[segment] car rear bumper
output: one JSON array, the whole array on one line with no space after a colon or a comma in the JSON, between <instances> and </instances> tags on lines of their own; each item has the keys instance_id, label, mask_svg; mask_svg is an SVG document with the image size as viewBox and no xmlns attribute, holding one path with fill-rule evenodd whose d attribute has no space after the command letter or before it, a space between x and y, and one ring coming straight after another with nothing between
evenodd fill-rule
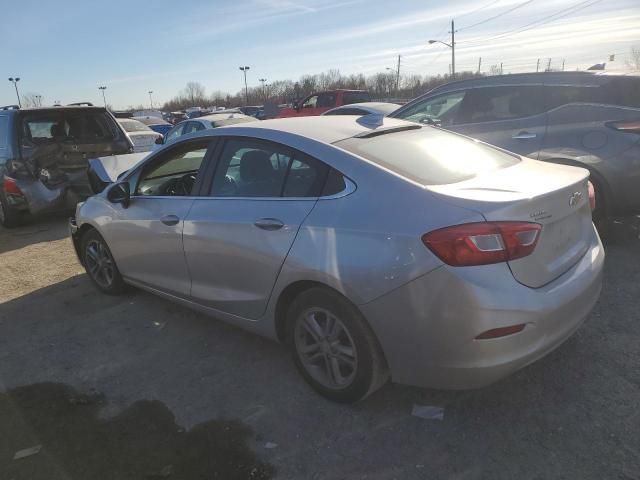
<instances>
[{"instance_id":1,"label":"car rear bumper","mask_svg":"<svg viewBox=\"0 0 640 480\"><path fill-rule=\"evenodd\" d=\"M540 288L532 289L516 282L506 264L458 268L442 267L360 307L378 337L390 368L393 381L416 386L449 389L464 389L482 387L498 380L542 357L557 347L577 330L593 308L600 294L604 261L604 250L594 229L593 240L585 256L568 271L552 282ZM483 340L475 339L478 335L488 330L526 323L523 331L505 337Z\"/></svg>"}]
</instances>

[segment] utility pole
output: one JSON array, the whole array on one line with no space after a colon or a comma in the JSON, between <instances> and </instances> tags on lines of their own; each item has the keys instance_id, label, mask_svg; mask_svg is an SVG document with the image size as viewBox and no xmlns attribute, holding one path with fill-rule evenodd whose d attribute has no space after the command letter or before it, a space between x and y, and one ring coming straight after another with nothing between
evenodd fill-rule
<instances>
[{"instance_id":1,"label":"utility pole","mask_svg":"<svg viewBox=\"0 0 640 480\"><path fill-rule=\"evenodd\" d=\"M503 73L503 62L501 62L500 65L500 75L504 74Z\"/></svg>"},{"instance_id":2,"label":"utility pole","mask_svg":"<svg viewBox=\"0 0 640 480\"><path fill-rule=\"evenodd\" d=\"M396 96L399 96L399 85L400 73L401 55L398 55L397 71L396 80Z\"/></svg>"},{"instance_id":3,"label":"utility pole","mask_svg":"<svg viewBox=\"0 0 640 480\"><path fill-rule=\"evenodd\" d=\"M537 60L536 71L537 72L539 72L540 61L539 57Z\"/></svg>"},{"instance_id":4,"label":"utility pole","mask_svg":"<svg viewBox=\"0 0 640 480\"><path fill-rule=\"evenodd\" d=\"M105 91L107 88L106 86L99 86L98 89L101 90L103 98L103 102L104 102L105 109L107 108L107 104L106 100Z\"/></svg>"},{"instance_id":5,"label":"utility pole","mask_svg":"<svg viewBox=\"0 0 640 480\"><path fill-rule=\"evenodd\" d=\"M150 105L152 111L153 109L153 102L152 97L153 91L151 90L149 91L148 92L150 100Z\"/></svg>"},{"instance_id":6,"label":"utility pole","mask_svg":"<svg viewBox=\"0 0 640 480\"><path fill-rule=\"evenodd\" d=\"M267 97L266 94L266 83L267 79L263 78L260 78L259 80L262 84L263 95L265 102Z\"/></svg>"},{"instance_id":7,"label":"utility pole","mask_svg":"<svg viewBox=\"0 0 640 480\"><path fill-rule=\"evenodd\" d=\"M479 57L478 64L478 68L477 73L480 74L481 70L482 57Z\"/></svg>"},{"instance_id":8,"label":"utility pole","mask_svg":"<svg viewBox=\"0 0 640 480\"><path fill-rule=\"evenodd\" d=\"M248 104L248 96L247 77L247 71L251 69L250 68L249 66L242 66L238 68L242 71L243 71L244 76L245 90L245 106L249 105Z\"/></svg>"},{"instance_id":9,"label":"utility pole","mask_svg":"<svg viewBox=\"0 0 640 480\"><path fill-rule=\"evenodd\" d=\"M21 103L17 85L17 82L21 80L19 79L21 78L17 77L16 78L10 77L8 80L14 84L15 89L17 97L18 103L18 105L21 109Z\"/></svg>"},{"instance_id":10,"label":"utility pole","mask_svg":"<svg viewBox=\"0 0 640 480\"><path fill-rule=\"evenodd\" d=\"M35 96L37 102L37 106L40 107L42 106L42 95L35 95Z\"/></svg>"},{"instance_id":11,"label":"utility pole","mask_svg":"<svg viewBox=\"0 0 640 480\"><path fill-rule=\"evenodd\" d=\"M562 71L566 70L565 69L565 59L563 59L562 64Z\"/></svg>"},{"instance_id":12,"label":"utility pole","mask_svg":"<svg viewBox=\"0 0 640 480\"><path fill-rule=\"evenodd\" d=\"M455 79L455 34L454 21L452 18L451 23L451 38L452 60L452 79Z\"/></svg>"},{"instance_id":13,"label":"utility pole","mask_svg":"<svg viewBox=\"0 0 640 480\"><path fill-rule=\"evenodd\" d=\"M551 70L551 63L552 59L550 58L548 58L547 70L545 71L550 72Z\"/></svg>"}]
</instances>

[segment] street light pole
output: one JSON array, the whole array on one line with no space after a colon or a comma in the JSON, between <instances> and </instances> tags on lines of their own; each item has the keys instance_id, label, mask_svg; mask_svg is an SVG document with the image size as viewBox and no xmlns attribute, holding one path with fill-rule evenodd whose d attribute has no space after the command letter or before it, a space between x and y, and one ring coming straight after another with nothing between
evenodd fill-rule
<instances>
[{"instance_id":1,"label":"street light pole","mask_svg":"<svg viewBox=\"0 0 640 480\"><path fill-rule=\"evenodd\" d=\"M260 78L259 80L262 84L263 96L266 102L266 83L267 79L263 78Z\"/></svg>"},{"instance_id":2,"label":"street light pole","mask_svg":"<svg viewBox=\"0 0 640 480\"><path fill-rule=\"evenodd\" d=\"M244 76L245 90L245 106L249 105L248 104L248 96L247 77L247 71L251 68L248 66L241 67L243 66L239 67L240 70L243 71Z\"/></svg>"},{"instance_id":3,"label":"street light pole","mask_svg":"<svg viewBox=\"0 0 640 480\"><path fill-rule=\"evenodd\" d=\"M149 98L150 98L150 102L151 110L153 110L153 103L152 96L153 92L151 89L149 92L148 90Z\"/></svg>"},{"instance_id":4,"label":"street light pole","mask_svg":"<svg viewBox=\"0 0 640 480\"><path fill-rule=\"evenodd\" d=\"M17 85L17 82L21 80L19 79L21 78L17 77L16 78L10 77L8 80L14 84L15 89L18 101L18 105L21 109L21 103Z\"/></svg>"},{"instance_id":5,"label":"street light pole","mask_svg":"<svg viewBox=\"0 0 640 480\"><path fill-rule=\"evenodd\" d=\"M101 90L103 98L103 102L104 102L105 109L107 108L107 104L106 100L105 91L107 88L106 86L99 86L98 89Z\"/></svg>"},{"instance_id":6,"label":"street light pole","mask_svg":"<svg viewBox=\"0 0 640 480\"><path fill-rule=\"evenodd\" d=\"M455 79L455 34L454 19L451 22L451 44L438 40L429 40L428 43L430 44L439 43L451 48L451 52L452 56L451 61L451 73L452 79Z\"/></svg>"},{"instance_id":7,"label":"street light pole","mask_svg":"<svg viewBox=\"0 0 640 480\"><path fill-rule=\"evenodd\" d=\"M35 95L35 97L37 101L37 106L40 107L42 106L42 95Z\"/></svg>"}]
</instances>

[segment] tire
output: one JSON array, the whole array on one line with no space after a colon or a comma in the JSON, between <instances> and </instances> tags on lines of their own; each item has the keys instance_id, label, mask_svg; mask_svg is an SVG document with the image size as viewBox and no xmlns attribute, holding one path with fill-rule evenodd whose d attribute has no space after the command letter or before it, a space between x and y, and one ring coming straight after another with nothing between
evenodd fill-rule
<instances>
[{"instance_id":1,"label":"tire","mask_svg":"<svg viewBox=\"0 0 640 480\"><path fill-rule=\"evenodd\" d=\"M9 206L7 201L3 192L0 192L0 225L6 228L13 228L20 225L22 218L21 212L14 209Z\"/></svg>"},{"instance_id":2,"label":"tire","mask_svg":"<svg viewBox=\"0 0 640 480\"><path fill-rule=\"evenodd\" d=\"M95 229L90 229L81 237L81 253L86 272L93 283L101 292L111 295L117 295L125 292L126 286L119 271L108 246L103 238Z\"/></svg>"},{"instance_id":3,"label":"tire","mask_svg":"<svg viewBox=\"0 0 640 480\"><path fill-rule=\"evenodd\" d=\"M358 309L340 294L325 288L313 288L300 293L292 303L287 314L288 338L294 363L307 382L319 393L330 400L342 403L353 403L365 398L385 384L389 377L388 370L382 351L373 333Z\"/></svg>"}]
</instances>

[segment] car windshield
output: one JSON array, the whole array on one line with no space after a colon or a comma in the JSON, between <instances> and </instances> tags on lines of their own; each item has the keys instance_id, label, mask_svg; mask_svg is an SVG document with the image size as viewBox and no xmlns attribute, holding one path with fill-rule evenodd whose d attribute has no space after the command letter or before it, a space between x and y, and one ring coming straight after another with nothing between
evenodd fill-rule
<instances>
[{"instance_id":1,"label":"car windshield","mask_svg":"<svg viewBox=\"0 0 640 480\"><path fill-rule=\"evenodd\" d=\"M401 132L389 133L367 138L351 138L337 142L335 145L345 149L411 180L424 185L435 185L455 183L470 179L482 173L507 167L519 163L519 157L464 137L429 127Z\"/></svg>"},{"instance_id":2,"label":"car windshield","mask_svg":"<svg viewBox=\"0 0 640 480\"><path fill-rule=\"evenodd\" d=\"M135 120L120 120L119 122L125 130L125 131L130 133L133 132L152 131L149 127L139 121Z\"/></svg>"}]
</instances>

